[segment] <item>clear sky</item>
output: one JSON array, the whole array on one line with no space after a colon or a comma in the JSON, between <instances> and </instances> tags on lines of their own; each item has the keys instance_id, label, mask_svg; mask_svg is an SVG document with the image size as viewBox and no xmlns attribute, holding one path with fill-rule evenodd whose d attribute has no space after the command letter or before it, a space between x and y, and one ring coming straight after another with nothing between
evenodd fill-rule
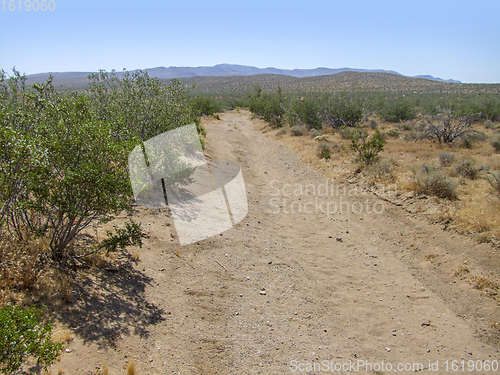
<instances>
[{"instance_id":1,"label":"clear sky","mask_svg":"<svg viewBox=\"0 0 500 375\"><path fill-rule=\"evenodd\" d=\"M10 71L13 66L25 74L62 71L87 71L150 68L160 66L209 66L224 63L292 69L321 67L395 70L405 75L428 74L446 79L452 78L465 82L479 82L500 83L500 0L451 1L434 0L406 1L370 0L320 1L312 0L300 2L289 1L257 0L250 2L207 0L201 1L51 0L52 11L26 11L27 2L16 0L0 0L0 69ZM9 12L9 1L15 10Z\"/></svg>"}]
</instances>

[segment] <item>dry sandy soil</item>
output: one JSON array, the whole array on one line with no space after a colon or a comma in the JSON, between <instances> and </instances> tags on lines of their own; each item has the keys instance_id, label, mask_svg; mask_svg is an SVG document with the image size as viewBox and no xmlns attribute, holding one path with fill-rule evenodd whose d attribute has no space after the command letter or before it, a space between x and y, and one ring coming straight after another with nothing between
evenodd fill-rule
<instances>
[{"instance_id":1,"label":"dry sandy soil","mask_svg":"<svg viewBox=\"0 0 500 375\"><path fill-rule=\"evenodd\" d=\"M222 114L222 120L206 126L208 132L206 153L209 160L237 161L242 170L246 185L249 210L245 220L223 234L183 247L178 244L172 219L164 211L136 208L133 218L141 222L149 235L142 249L131 249L138 259L120 257L115 265L101 272L90 272L79 282L86 287L76 293L72 306L59 314L74 336L58 363L52 365L52 375L60 369L66 374L102 374L106 367L110 374L124 374L129 363L134 362L138 374L286 374L334 372L368 374L412 373L398 370L398 364L423 364L424 373L461 373L462 360L467 371L470 361L498 361L500 311L494 288L487 283L498 274L500 259L499 250L447 231L404 209L347 184L342 188L324 193L325 176L299 160L290 149L262 130L264 124L245 111ZM327 213L328 202L331 211L343 201L342 211ZM459 371L452 371L452 361L459 361ZM329 179L329 189L342 182ZM475 369L472 373L492 373Z\"/></svg>"}]
</instances>

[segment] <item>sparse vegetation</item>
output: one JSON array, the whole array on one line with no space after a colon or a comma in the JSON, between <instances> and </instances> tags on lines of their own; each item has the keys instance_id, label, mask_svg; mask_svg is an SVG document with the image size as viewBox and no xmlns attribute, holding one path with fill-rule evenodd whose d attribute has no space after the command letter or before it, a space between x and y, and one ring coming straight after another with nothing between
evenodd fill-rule
<instances>
[{"instance_id":1,"label":"sparse vegetation","mask_svg":"<svg viewBox=\"0 0 500 375\"><path fill-rule=\"evenodd\" d=\"M400 135L400 133L398 129L394 128L392 129L391 129L386 132L387 136L394 138L398 138Z\"/></svg>"},{"instance_id":2,"label":"sparse vegetation","mask_svg":"<svg viewBox=\"0 0 500 375\"><path fill-rule=\"evenodd\" d=\"M309 135L313 138L317 137L322 135L322 132L316 129L311 129L311 132L310 130Z\"/></svg>"}]
</instances>

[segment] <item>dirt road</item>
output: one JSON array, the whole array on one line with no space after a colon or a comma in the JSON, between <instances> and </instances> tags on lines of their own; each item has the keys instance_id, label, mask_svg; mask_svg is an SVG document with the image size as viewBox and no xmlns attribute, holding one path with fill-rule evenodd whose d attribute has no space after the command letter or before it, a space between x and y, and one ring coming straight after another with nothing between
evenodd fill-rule
<instances>
[{"instance_id":1,"label":"dirt road","mask_svg":"<svg viewBox=\"0 0 500 375\"><path fill-rule=\"evenodd\" d=\"M95 282L107 283L109 291L79 301L87 307L87 316L70 324L77 334L58 365L69 374L96 374L106 364L110 374L123 374L128 363L135 361L138 374L230 374L367 373L372 374L411 373L422 365L424 373L460 373L474 361L473 373L494 373L477 367L500 360L498 349L498 331L491 327L500 319L498 302L459 276L463 267L485 274L498 268L499 254L486 245L477 245L466 238L446 232L406 212L400 208L352 186L326 178L303 163L284 145L258 130L261 123L243 112L226 112L218 124L208 125L207 153L208 159L235 161L241 166L246 185L249 208L248 216L239 224L221 235L184 247L177 245L172 220L162 211L138 209L136 215L150 235L139 254L141 260L135 264L135 277L128 279L112 274Z\"/></svg>"}]
</instances>

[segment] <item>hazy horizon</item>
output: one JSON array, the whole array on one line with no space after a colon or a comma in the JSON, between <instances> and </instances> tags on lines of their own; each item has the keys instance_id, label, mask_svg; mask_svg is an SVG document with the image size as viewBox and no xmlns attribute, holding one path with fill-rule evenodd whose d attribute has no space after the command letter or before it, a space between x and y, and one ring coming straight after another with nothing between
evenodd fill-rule
<instances>
[{"instance_id":1,"label":"hazy horizon","mask_svg":"<svg viewBox=\"0 0 500 375\"><path fill-rule=\"evenodd\" d=\"M289 69L341 68L393 70L407 76L425 75L471 83L500 83L500 51L496 46L500 37L500 31L496 25L496 15L500 13L500 3L489 0L480 0L473 3L462 1L424 1L409 3L390 1L371 2L367 1L333 2L312 1L305 4L279 1L271 2L258 1L248 5L226 1L181 3L153 1L140 3L114 0L103 3L94 0L84 1L53 0L55 11L19 11L17 1L15 11L3 10L0 4L0 31L9 37L0 41L0 68L9 72L14 65L21 73L31 74L53 72L83 72L105 70L130 70L160 67L208 67L224 63L268 68Z\"/></svg>"}]
</instances>

